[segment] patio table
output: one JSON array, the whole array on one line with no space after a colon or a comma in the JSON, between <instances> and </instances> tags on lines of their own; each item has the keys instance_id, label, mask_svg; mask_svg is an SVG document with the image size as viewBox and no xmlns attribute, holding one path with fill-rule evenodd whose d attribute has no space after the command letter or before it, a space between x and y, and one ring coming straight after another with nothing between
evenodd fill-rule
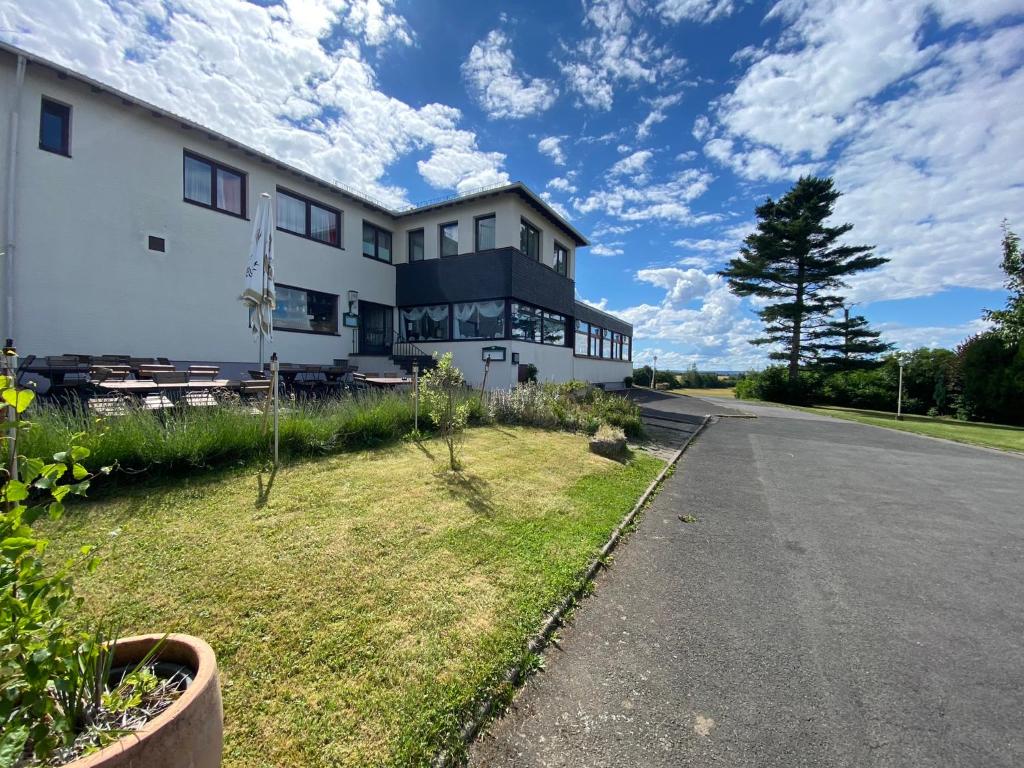
<instances>
[{"instance_id":1,"label":"patio table","mask_svg":"<svg viewBox=\"0 0 1024 768\"><path fill-rule=\"evenodd\" d=\"M364 379L367 384L383 388L395 388L404 385L412 385L414 380L410 377L367 377Z\"/></svg>"},{"instance_id":2,"label":"patio table","mask_svg":"<svg viewBox=\"0 0 1024 768\"><path fill-rule=\"evenodd\" d=\"M175 404L183 395L190 392L214 389L226 389L231 382L226 379L208 380L166 383L160 383L150 380L135 380L100 382L94 386L102 390L137 395L142 395L154 393L167 394L170 401Z\"/></svg>"}]
</instances>

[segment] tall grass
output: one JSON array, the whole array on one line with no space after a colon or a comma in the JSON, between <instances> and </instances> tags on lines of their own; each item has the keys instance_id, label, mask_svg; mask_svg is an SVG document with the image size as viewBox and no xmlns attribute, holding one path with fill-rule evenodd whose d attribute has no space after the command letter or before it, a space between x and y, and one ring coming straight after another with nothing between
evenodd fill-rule
<instances>
[{"instance_id":1,"label":"tall grass","mask_svg":"<svg viewBox=\"0 0 1024 768\"><path fill-rule=\"evenodd\" d=\"M79 443L92 451L85 463L91 471L112 464L127 472L147 470L155 475L269 458L272 438L262 416L243 406L232 404L156 412L134 407L117 416L98 417L82 407L41 404L27 414L32 425L20 440L19 451L22 455L46 457L65 448L73 435L80 434ZM280 449L283 456L313 455L375 446L398 439L413 429L414 413L411 395L396 393L372 393L360 398L329 399L285 404L280 415Z\"/></svg>"}]
</instances>

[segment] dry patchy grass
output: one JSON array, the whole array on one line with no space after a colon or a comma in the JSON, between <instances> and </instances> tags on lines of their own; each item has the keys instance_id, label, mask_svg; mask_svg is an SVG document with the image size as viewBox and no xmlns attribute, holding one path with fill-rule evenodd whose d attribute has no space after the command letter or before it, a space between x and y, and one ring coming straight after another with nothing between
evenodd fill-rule
<instances>
[{"instance_id":1,"label":"dry patchy grass","mask_svg":"<svg viewBox=\"0 0 1024 768\"><path fill-rule=\"evenodd\" d=\"M119 616L125 631L181 631L205 637L219 654L225 705L225 767L257 767L422 764L441 746L457 747L457 727L476 699L496 686L500 672L523 654L525 642L557 600L574 586L583 568L663 464L641 454L622 464L590 454L582 436L520 428L488 428L469 431L463 453L464 472L455 476L440 470L443 448L436 440L297 463L271 477L244 470L150 487L73 508L54 531L56 550L62 554L119 526L124 530L97 573L79 582L90 616Z\"/></svg>"}]
</instances>

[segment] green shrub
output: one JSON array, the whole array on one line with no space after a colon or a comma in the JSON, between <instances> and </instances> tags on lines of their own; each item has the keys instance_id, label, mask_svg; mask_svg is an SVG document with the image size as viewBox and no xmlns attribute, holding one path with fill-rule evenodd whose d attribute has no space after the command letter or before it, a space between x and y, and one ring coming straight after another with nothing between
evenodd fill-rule
<instances>
[{"instance_id":1,"label":"green shrub","mask_svg":"<svg viewBox=\"0 0 1024 768\"><path fill-rule=\"evenodd\" d=\"M488 394L487 409L489 417L497 423L515 424L548 428L557 428L594 434L602 423L621 428L630 438L639 439L644 433L638 406L627 398L602 391L584 382L571 381L566 383L525 384L506 390L495 390Z\"/></svg>"},{"instance_id":2,"label":"green shrub","mask_svg":"<svg viewBox=\"0 0 1024 768\"><path fill-rule=\"evenodd\" d=\"M628 389L633 387L633 376L626 376L623 380L624 387Z\"/></svg>"}]
</instances>

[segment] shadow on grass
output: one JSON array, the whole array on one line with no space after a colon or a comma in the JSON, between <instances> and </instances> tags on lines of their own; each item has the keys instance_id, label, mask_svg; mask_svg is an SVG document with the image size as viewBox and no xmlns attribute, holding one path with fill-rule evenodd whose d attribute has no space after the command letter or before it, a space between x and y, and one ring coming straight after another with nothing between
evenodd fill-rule
<instances>
[{"instance_id":1,"label":"shadow on grass","mask_svg":"<svg viewBox=\"0 0 1024 768\"><path fill-rule=\"evenodd\" d=\"M493 502L493 492L488 481L478 475L464 470L452 471L446 467L435 472L438 481L451 497L461 500L476 514L491 517L497 512Z\"/></svg>"},{"instance_id":2,"label":"shadow on grass","mask_svg":"<svg viewBox=\"0 0 1024 768\"><path fill-rule=\"evenodd\" d=\"M264 507L269 500L271 492L279 466L276 466L268 473L266 485L263 479L264 475L261 470L257 476L257 496L255 504L257 509Z\"/></svg>"}]
</instances>

